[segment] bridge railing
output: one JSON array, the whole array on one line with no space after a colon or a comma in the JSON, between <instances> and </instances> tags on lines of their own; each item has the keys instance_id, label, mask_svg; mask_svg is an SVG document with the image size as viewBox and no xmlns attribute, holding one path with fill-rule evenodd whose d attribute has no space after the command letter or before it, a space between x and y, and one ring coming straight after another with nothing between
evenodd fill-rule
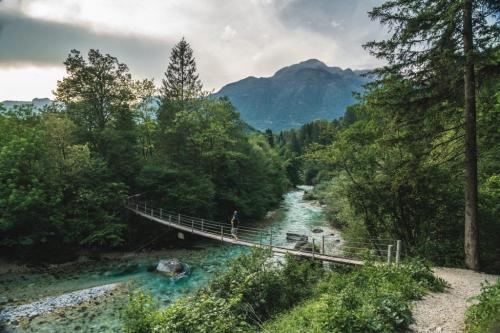
<instances>
[{"instance_id":1,"label":"bridge railing","mask_svg":"<svg viewBox=\"0 0 500 333\"><path fill-rule=\"evenodd\" d=\"M303 238L295 242L288 241L285 235L270 228L266 229L239 225L237 235L238 239L255 245L264 246L287 250L293 249L314 254L332 257L359 259L368 255L377 260L400 263L401 255L401 242L388 239L352 239L344 240L335 235L316 235L312 232L306 233L302 230L300 231L286 230L286 233L293 233L299 235ZM147 202L129 199L125 202L127 208L156 218L173 227L180 226L188 232L195 233L195 231L211 235L211 238L226 241L233 238L231 224L191 216L149 206ZM295 243L295 248L289 247Z\"/></svg>"}]
</instances>

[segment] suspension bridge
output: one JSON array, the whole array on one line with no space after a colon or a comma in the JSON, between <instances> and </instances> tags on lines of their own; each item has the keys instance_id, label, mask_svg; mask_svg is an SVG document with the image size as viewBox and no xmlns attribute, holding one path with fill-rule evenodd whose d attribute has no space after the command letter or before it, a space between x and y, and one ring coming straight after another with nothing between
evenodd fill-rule
<instances>
[{"instance_id":1,"label":"suspension bridge","mask_svg":"<svg viewBox=\"0 0 500 333\"><path fill-rule=\"evenodd\" d=\"M364 265L361 254L369 251L374 256L390 263L394 260L398 264L400 260L401 242L388 240L374 240L368 243L364 241L349 241L348 245L338 244L339 240L334 238L330 235L323 235L319 237L297 234L292 234L297 236L302 245L298 248L290 248L276 241L284 235L277 235L272 229L256 228L239 225L236 239L231 233L231 224L169 212L160 208L155 208L147 205L147 203L129 199L125 202L125 207L136 214L149 220L175 229L182 232L200 236L229 244L249 247L266 248L277 254L285 254L327 262L351 265Z\"/></svg>"}]
</instances>

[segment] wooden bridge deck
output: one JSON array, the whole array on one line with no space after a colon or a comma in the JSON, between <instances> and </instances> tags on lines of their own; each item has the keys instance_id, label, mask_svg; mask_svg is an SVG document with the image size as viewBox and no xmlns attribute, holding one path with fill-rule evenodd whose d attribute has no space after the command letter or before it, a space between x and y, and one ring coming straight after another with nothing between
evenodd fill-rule
<instances>
[{"instance_id":1,"label":"wooden bridge deck","mask_svg":"<svg viewBox=\"0 0 500 333\"><path fill-rule=\"evenodd\" d=\"M150 220L176 229L182 231L230 244L250 247L269 248L275 253L280 254L289 254L295 256L315 259L321 261L351 265L363 265L363 261L355 259L336 256L322 253L291 249L276 245L272 245L272 236L269 244L263 244L261 239L260 241L236 239L231 235L223 231L230 226L226 224L219 224L217 225L207 220L204 225L204 220L190 217L185 217L180 215L168 214L164 215L160 210L148 209L144 206L144 209L136 204L127 204L126 208L139 215ZM248 228L248 232L256 232ZM222 231L218 232L219 228Z\"/></svg>"}]
</instances>

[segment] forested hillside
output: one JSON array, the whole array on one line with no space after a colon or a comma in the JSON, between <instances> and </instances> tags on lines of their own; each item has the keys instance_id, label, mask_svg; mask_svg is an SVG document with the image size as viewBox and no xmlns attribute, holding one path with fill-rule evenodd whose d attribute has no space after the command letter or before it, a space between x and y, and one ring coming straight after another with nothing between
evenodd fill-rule
<instances>
[{"instance_id":1,"label":"forested hillside","mask_svg":"<svg viewBox=\"0 0 500 333\"><path fill-rule=\"evenodd\" d=\"M174 49L163 85L159 108L153 105L157 92L152 80L133 80L127 66L113 56L91 49L86 58L78 51L72 50L64 63L67 73L55 87L56 103L39 111L32 105L15 106L9 109L0 108L0 247L3 253L21 255L66 254L82 248L108 248L130 246L131 222L124 214L123 201L128 195L141 193L144 198L156 202L173 211L210 218L228 219L234 209L240 209L244 218L259 218L280 201L281 195L288 185L280 158L261 134L250 132L228 99L206 98L198 79L192 50L184 39ZM190 64L181 69L179 62Z\"/></svg>"}]
</instances>

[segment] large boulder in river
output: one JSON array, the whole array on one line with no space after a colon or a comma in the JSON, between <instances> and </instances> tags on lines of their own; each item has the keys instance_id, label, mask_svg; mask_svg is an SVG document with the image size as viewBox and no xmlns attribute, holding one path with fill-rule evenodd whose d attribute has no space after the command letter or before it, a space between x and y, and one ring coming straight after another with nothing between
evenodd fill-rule
<instances>
[{"instance_id":1,"label":"large boulder in river","mask_svg":"<svg viewBox=\"0 0 500 333\"><path fill-rule=\"evenodd\" d=\"M165 260L160 260L156 268L157 271L172 277L183 273L184 271L184 267L182 263L177 259L169 259Z\"/></svg>"},{"instance_id":2,"label":"large boulder in river","mask_svg":"<svg viewBox=\"0 0 500 333\"><path fill-rule=\"evenodd\" d=\"M308 236L307 235L303 235L295 233L287 232L286 234L286 238L288 241L292 241L307 242L308 238Z\"/></svg>"}]
</instances>

